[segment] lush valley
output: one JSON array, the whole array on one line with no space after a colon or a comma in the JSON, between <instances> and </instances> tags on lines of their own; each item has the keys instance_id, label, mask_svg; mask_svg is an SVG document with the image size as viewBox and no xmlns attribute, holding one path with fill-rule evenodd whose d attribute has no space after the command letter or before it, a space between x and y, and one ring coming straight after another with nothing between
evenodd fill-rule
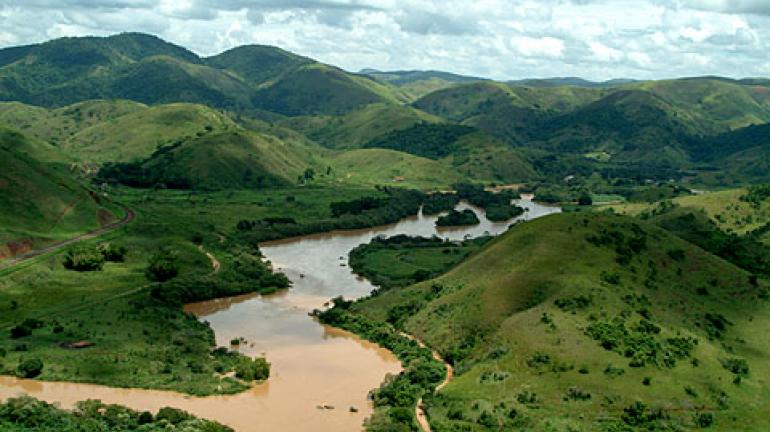
<instances>
[{"instance_id":1,"label":"lush valley","mask_svg":"<svg viewBox=\"0 0 770 432\"><path fill-rule=\"evenodd\" d=\"M219 313L244 319L240 308L262 301L256 325L275 341L322 337L311 349L348 341L369 354L355 334L388 350L403 366L373 392L368 431L426 431L420 411L434 431L532 430L537 431L766 430L770 397L764 384L770 347L764 328L770 324L770 83L710 77L656 81L618 80L593 82L571 77L502 82L435 71L351 72L270 46L249 44L206 58L150 35L127 33L108 37L67 38L0 50L0 334L0 374L26 379L172 391L195 396L258 394L266 380L277 395L282 377L271 377L271 355L285 366L281 351L254 351L254 342L237 332L221 341ZM21 397L0 404L0 430L153 430L225 431L229 428L171 408L150 413L89 401L66 410ZM292 406L290 410L332 416L332 401L314 401L319 406ZM183 305L211 300L212 315L192 315ZM528 214L539 202L561 207L561 215ZM299 353L307 370L325 369L319 358ZM279 255L285 245L303 245L299 256ZM345 414L367 409L356 402ZM281 257L274 264L264 249Z\"/></svg>"}]
</instances>

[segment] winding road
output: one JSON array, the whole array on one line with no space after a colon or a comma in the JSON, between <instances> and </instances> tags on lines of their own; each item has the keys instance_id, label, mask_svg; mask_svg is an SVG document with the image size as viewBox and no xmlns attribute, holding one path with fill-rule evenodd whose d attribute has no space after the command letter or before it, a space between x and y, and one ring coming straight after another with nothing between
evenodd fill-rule
<instances>
[{"instance_id":1,"label":"winding road","mask_svg":"<svg viewBox=\"0 0 770 432\"><path fill-rule=\"evenodd\" d=\"M100 228L54 244L41 248L32 250L27 252L7 259L0 262L0 270L7 269L21 264L41 255L57 251L67 246L83 241L95 238L109 232L126 225L135 219L135 212L128 207L124 207L125 215L122 219Z\"/></svg>"}]
</instances>

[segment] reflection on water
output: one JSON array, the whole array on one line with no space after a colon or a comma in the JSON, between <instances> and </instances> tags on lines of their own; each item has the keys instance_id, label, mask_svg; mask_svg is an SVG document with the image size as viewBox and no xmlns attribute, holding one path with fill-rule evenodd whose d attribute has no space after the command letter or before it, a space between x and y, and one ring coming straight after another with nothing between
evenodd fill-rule
<instances>
[{"instance_id":1,"label":"reflection on water","mask_svg":"<svg viewBox=\"0 0 770 432\"><path fill-rule=\"evenodd\" d=\"M291 290L267 296L246 295L191 304L184 308L212 324L219 345L226 347L233 338L243 337L248 341L237 349L248 355L266 355L272 365L270 381L239 395L202 398L193 398L176 393L113 388L69 383L48 383L0 377L0 399L24 392L48 401L59 401L65 408L84 398L98 398L109 403L118 403L142 410L156 410L163 406L174 406L234 427L240 431L359 431L365 418L371 415L371 405L367 399L368 392L379 385L386 374L399 372L401 366L392 354L345 331L321 325L308 316L308 312L339 295L352 299L367 295L374 288L368 281L351 273L347 260L349 250L376 237L402 234L440 237L455 240L487 234L495 235L505 231L514 220L494 223L486 219L480 210L462 202L457 209L471 208L480 215L480 225L437 231L435 225L436 216L418 215L389 226L360 230L332 232L266 243L260 247L265 256L294 282ZM530 219L559 211L523 199L518 203L528 210L520 219ZM319 409L318 405L332 405L334 410ZM356 414L348 410L353 406L359 410Z\"/></svg>"}]
</instances>

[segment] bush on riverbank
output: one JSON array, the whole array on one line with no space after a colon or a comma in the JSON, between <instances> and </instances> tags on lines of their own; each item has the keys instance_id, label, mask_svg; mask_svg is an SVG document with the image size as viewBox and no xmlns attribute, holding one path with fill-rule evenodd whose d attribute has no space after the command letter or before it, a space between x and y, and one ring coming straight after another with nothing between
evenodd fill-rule
<instances>
[{"instance_id":1,"label":"bush on riverbank","mask_svg":"<svg viewBox=\"0 0 770 432\"><path fill-rule=\"evenodd\" d=\"M466 209L462 211L451 210L447 215L439 217L436 222L436 226L441 227L466 226L480 224L480 221L475 212L469 209Z\"/></svg>"},{"instance_id":2,"label":"bush on riverbank","mask_svg":"<svg viewBox=\"0 0 770 432\"><path fill-rule=\"evenodd\" d=\"M148 412L140 412L118 405L108 405L96 400L79 401L73 411L62 410L52 405L27 396L13 398L0 405L0 430L9 431L66 432L94 432L140 430L146 432L175 431L208 432L232 432L232 429L213 421L198 419L183 411L172 408L164 408L155 416Z\"/></svg>"},{"instance_id":3,"label":"bush on riverbank","mask_svg":"<svg viewBox=\"0 0 770 432\"><path fill-rule=\"evenodd\" d=\"M393 352L402 363L404 369L400 374L388 376L379 389L371 394L376 409L374 414L367 424L367 430L376 432L395 431L409 431L418 430L415 414L416 402L422 397L433 393L436 387L446 376L446 366L434 358L430 350L421 346L414 340L400 333L387 323L371 320L350 311L351 302L336 297L333 307L323 312L317 312L318 319L323 323L350 331Z\"/></svg>"},{"instance_id":4,"label":"bush on riverbank","mask_svg":"<svg viewBox=\"0 0 770 432\"><path fill-rule=\"evenodd\" d=\"M426 195L418 191L395 188L382 187L379 191L386 194L385 198L363 197L348 201L334 202L330 203L331 218L316 220L312 222L300 223L265 224L258 221L243 220L238 222L239 238L247 243L254 243L329 231L367 228L395 223L406 217L417 214Z\"/></svg>"},{"instance_id":5,"label":"bush on riverbank","mask_svg":"<svg viewBox=\"0 0 770 432\"><path fill-rule=\"evenodd\" d=\"M353 249L349 255L349 265L355 273L366 278L373 284L382 289L389 289L407 286L411 284L433 278L447 271L491 239L491 237L482 237L461 242L447 241L434 236L429 238L403 235L398 235L388 238L374 238L370 243L361 245Z\"/></svg>"}]
</instances>

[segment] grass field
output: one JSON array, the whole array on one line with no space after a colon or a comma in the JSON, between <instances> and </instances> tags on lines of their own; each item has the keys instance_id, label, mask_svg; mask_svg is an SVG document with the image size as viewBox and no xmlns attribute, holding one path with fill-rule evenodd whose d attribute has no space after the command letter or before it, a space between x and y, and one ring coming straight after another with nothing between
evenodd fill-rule
<instances>
[{"instance_id":1,"label":"grass field","mask_svg":"<svg viewBox=\"0 0 770 432\"><path fill-rule=\"evenodd\" d=\"M740 199L747 193L747 189L730 189L674 198L672 202L685 208L700 209L704 210L709 216L721 229L739 234L745 233L760 227L770 221L770 200L766 200L757 208ZM598 207L598 210L610 208L620 214L637 215L650 210L657 204L637 203L626 203Z\"/></svg>"},{"instance_id":2,"label":"grass field","mask_svg":"<svg viewBox=\"0 0 770 432\"><path fill-rule=\"evenodd\" d=\"M434 429L480 431L522 428L528 430L680 430L711 422L712 430L760 431L770 427L764 415L770 399L763 377L769 372L766 360L770 346L760 330L770 324L766 286L752 287L747 273L651 225L624 216L572 214L547 217L516 226L442 277L403 289L391 290L354 305L353 309L371 319L398 323L400 310L402 327L440 351L456 368L456 378L428 403L428 413ZM748 370L732 367L745 359Z\"/></svg>"}]
</instances>

